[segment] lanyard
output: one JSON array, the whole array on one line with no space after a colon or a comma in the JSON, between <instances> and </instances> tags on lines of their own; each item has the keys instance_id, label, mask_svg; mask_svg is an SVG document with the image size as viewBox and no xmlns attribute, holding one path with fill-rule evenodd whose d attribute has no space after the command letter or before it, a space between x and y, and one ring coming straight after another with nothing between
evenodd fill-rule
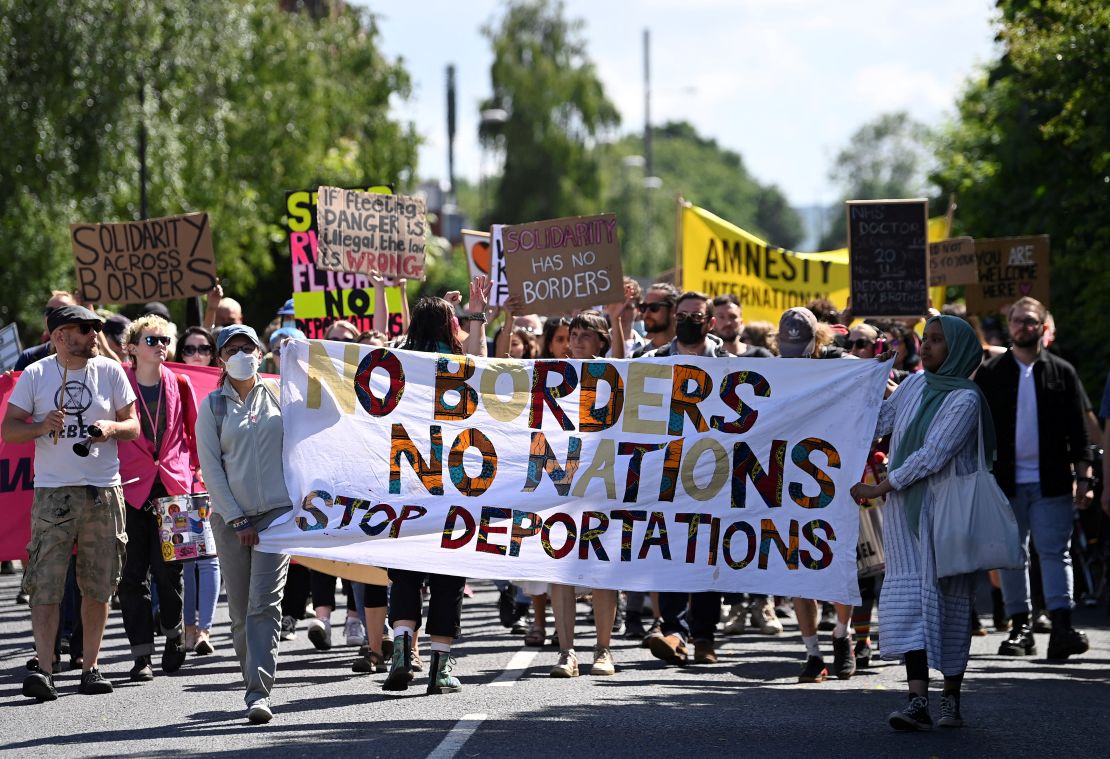
<instances>
[{"instance_id":1,"label":"lanyard","mask_svg":"<svg viewBox=\"0 0 1110 759\"><path fill-rule=\"evenodd\" d=\"M158 432L163 403L163 393L162 382L160 379L157 386L158 390L158 399L155 414L151 423L151 435L154 448L155 460L158 458L160 441ZM148 407L140 386L139 399L144 415L147 419L151 419Z\"/></svg>"}]
</instances>

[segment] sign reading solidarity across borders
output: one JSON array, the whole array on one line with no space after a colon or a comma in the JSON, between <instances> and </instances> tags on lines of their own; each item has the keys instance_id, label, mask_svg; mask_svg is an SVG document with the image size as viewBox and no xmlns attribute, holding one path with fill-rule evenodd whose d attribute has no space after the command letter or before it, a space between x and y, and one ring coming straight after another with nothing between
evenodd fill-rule
<instances>
[{"instance_id":1,"label":"sign reading solidarity across borders","mask_svg":"<svg viewBox=\"0 0 1110 759\"><path fill-rule=\"evenodd\" d=\"M856 551L859 515L848 490L864 469L890 362L715 359L688 356L637 360L494 360L298 340L283 353L282 393L286 484L295 509L261 534L261 550L478 578L513 578L628 590L757 592L857 602Z\"/></svg>"},{"instance_id":2,"label":"sign reading solidarity across borders","mask_svg":"<svg viewBox=\"0 0 1110 759\"><path fill-rule=\"evenodd\" d=\"M320 186L317 200L317 222L319 228L317 266L330 271L366 272L375 271L389 278L423 279L425 247L427 228L425 200L420 197L375 193Z\"/></svg>"},{"instance_id":3,"label":"sign reading solidarity across borders","mask_svg":"<svg viewBox=\"0 0 1110 759\"><path fill-rule=\"evenodd\" d=\"M155 300L172 300L204 295L217 284L216 265L208 213L189 214L131 222L70 225L71 239L75 260L78 289L85 301L92 303L144 303Z\"/></svg>"}]
</instances>

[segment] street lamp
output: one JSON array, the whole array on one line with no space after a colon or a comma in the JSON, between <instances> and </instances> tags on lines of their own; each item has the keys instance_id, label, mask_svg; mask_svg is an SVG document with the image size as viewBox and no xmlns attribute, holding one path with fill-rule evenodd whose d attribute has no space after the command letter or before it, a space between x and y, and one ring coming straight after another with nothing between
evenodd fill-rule
<instances>
[{"instance_id":1,"label":"street lamp","mask_svg":"<svg viewBox=\"0 0 1110 759\"><path fill-rule=\"evenodd\" d=\"M508 122L509 116L508 112L501 108L489 108L481 111L478 134L481 149L480 170L480 177L481 216L485 216L489 208L488 195L487 160L489 151L497 152L504 125Z\"/></svg>"}]
</instances>

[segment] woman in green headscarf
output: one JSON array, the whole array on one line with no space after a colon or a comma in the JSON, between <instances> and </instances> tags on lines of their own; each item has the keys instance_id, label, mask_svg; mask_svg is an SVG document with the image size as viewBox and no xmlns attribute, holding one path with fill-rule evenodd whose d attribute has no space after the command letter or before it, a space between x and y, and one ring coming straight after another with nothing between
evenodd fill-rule
<instances>
[{"instance_id":1,"label":"woman in green headscarf","mask_svg":"<svg viewBox=\"0 0 1110 759\"><path fill-rule=\"evenodd\" d=\"M904 659L910 692L907 706L889 716L889 723L897 730L930 730L933 724L928 707L929 668L940 670L944 677L939 727L961 727L960 690L970 648L972 615L973 575L937 578L931 535L932 506L929 486L938 478L956 474L968 474L978 467L978 435L982 432L987 463L993 462L995 443L993 422L980 390L970 378L982 362L982 349L972 328L965 321L953 316L934 316L927 321L920 353L924 371L906 379L882 406L875 436L892 434L890 471L886 480L877 485L856 484L851 491L856 500L885 496L883 535L886 569L879 614L882 624L881 651L883 658Z\"/></svg>"}]
</instances>

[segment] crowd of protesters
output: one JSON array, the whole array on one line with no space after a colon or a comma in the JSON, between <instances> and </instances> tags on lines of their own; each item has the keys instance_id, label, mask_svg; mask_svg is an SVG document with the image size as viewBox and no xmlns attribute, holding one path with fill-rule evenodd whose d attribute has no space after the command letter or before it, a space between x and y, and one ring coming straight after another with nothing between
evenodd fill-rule
<instances>
[{"instance_id":1,"label":"crowd of protesters","mask_svg":"<svg viewBox=\"0 0 1110 759\"><path fill-rule=\"evenodd\" d=\"M1105 438L1073 366L1050 351L1050 313L1030 297L1012 304L989 337L978 320L953 307L912 320L858 320L824 300L784 311L778 323L745 323L738 298L682 291L666 281L643 286L626 277L624 301L564 317L526 313L518 300L490 308L488 280L478 277L465 298L458 291L405 304L400 337L389 340L383 296L371 332L338 320L327 329L326 340L427 352L499 357L644 360L680 355L712 358L894 359L873 443L874 476L851 489L856 501L882 503L885 574L860 576L860 608L810 599L710 592L650 593L498 581L499 620L528 646L551 648L553 678L581 676L575 641L579 599L592 603L593 650L590 676L618 675L610 648L615 637L639 641L652 656L670 665L715 664L719 635L782 635L784 619L795 616L804 648L799 683L851 678L876 656L904 663L909 694L906 704L888 717L895 730L930 730L929 671L943 675L938 726L962 726L961 687L973 635L986 634L975 605L977 575L937 578L928 526L933 514L929 483L974 468L981 437L1018 522L1026 568L990 573L994 627L1007 634L998 654L1029 657L1037 651L1036 633L1048 631L1047 661L1059 662L1087 651L1087 637L1073 626L1072 526L1076 509L1088 509L1105 474L1097 454ZM154 679L155 636L163 636L160 672L173 673L223 644L211 631L222 585L231 622L231 644L242 671L248 720L269 722L280 643L294 646L301 621L310 644L324 652L334 647L332 617L340 610L345 645L358 648L352 671L384 674L383 690L404 691L424 667L420 635L429 638L428 693L454 693L464 686L452 672L452 644L463 628L467 578L390 569L387 585L343 581L258 549L259 532L292 508L284 484L280 387L262 375L279 373L282 348L291 340L304 340L289 300L260 334L244 324L242 306L216 287L201 321L179 332L164 304L149 303L135 320L80 304L67 292L55 291L45 300L43 344L24 350L2 430L5 441L35 443L35 497L20 599L30 605L35 652L22 694L39 701L54 700L63 653L81 673L79 693L110 694L114 688L97 663L111 604L118 603L134 663L126 676L137 683ZM175 562L162 556L154 501L207 491L218 556ZM199 398L188 378L166 364L173 361L220 368L217 390ZM831 669L821 649L821 631L830 633ZM1110 416L1110 382L1097 416ZM337 581L347 597L345 609L336 609ZM88 456L75 456L73 443L87 445ZM1101 507L1110 516L1110 498L1103 492Z\"/></svg>"}]
</instances>

